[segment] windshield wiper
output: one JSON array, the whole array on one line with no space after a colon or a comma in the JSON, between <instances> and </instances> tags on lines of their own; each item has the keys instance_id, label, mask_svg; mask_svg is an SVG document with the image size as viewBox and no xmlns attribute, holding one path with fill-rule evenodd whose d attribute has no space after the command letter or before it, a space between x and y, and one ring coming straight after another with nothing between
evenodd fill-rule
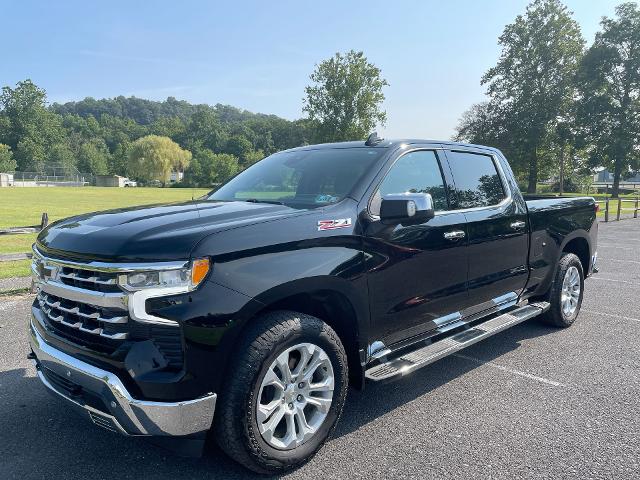
<instances>
[{"instance_id":1,"label":"windshield wiper","mask_svg":"<svg viewBox=\"0 0 640 480\"><path fill-rule=\"evenodd\" d=\"M251 198L249 199L245 199L242 201L253 203L264 203L268 204L285 205L283 202L275 200L267 200L261 199Z\"/></svg>"}]
</instances>

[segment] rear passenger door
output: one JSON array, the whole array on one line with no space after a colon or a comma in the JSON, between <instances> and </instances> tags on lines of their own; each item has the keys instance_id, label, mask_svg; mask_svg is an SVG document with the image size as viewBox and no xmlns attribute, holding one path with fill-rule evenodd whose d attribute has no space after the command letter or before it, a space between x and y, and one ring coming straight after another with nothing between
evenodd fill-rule
<instances>
[{"instance_id":1,"label":"rear passenger door","mask_svg":"<svg viewBox=\"0 0 640 480\"><path fill-rule=\"evenodd\" d=\"M451 149L445 151L455 187L455 210L464 213L467 221L468 247L468 291L471 307L464 312L466 317L483 311L513 305L527 281L528 231L526 206L518 190L514 196L504 169L510 168L493 152L480 149Z\"/></svg>"}]
</instances>

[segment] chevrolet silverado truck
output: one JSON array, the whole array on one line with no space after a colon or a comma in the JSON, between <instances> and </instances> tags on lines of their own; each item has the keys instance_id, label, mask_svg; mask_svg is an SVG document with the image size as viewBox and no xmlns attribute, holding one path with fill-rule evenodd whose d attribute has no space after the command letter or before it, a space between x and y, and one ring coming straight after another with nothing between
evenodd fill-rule
<instances>
[{"instance_id":1,"label":"chevrolet silverado truck","mask_svg":"<svg viewBox=\"0 0 640 480\"><path fill-rule=\"evenodd\" d=\"M39 234L33 249L34 300L30 325L31 358L45 387L100 427L129 436L147 436L186 454L200 454L208 438L214 439L229 456L256 472L272 473L294 468L310 458L333 432L343 409L348 388L396 379L535 316L554 327L568 327L575 321L581 307L585 278L596 269L597 207L592 197L524 200L506 158L497 149L457 143L419 140L382 140L373 135L367 141L306 146L272 154L197 201L84 214L53 223Z\"/></svg>"}]
</instances>

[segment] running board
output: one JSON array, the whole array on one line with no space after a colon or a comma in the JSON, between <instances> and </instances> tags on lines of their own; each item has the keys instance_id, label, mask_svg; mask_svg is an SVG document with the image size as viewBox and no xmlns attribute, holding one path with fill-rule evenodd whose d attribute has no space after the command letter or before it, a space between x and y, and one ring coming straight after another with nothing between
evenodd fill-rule
<instances>
[{"instance_id":1,"label":"running board","mask_svg":"<svg viewBox=\"0 0 640 480\"><path fill-rule=\"evenodd\" d=\"M492 318L469 329L404 354L398 357L372 367L366 370L365 375L367 380L377 382L386 381L402 377L418 369L465 348L482 340L539 315L548 310L551 305L547 302L537 302L520 307L498 316Z\"/></svg>"}]
</instances>

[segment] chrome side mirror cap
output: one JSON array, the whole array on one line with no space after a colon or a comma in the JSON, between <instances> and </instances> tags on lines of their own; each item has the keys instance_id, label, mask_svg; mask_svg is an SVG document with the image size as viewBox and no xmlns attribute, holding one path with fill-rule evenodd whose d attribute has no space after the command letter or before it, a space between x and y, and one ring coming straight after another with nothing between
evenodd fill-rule
<instances>
[{"instance_id":1,"label":"chrome side mirror cap","mask_svg":"<svg viewBox=\"0 0 640 480\"><path fill-rule=\"evenodd\" d=\"M427 193L403 193L401 194L388 194L382 197L380 212L380 218L382 222L387 224L398 223L423 223L433 218L435 214L432 196Z\"/></svg>"}]
</instances>

